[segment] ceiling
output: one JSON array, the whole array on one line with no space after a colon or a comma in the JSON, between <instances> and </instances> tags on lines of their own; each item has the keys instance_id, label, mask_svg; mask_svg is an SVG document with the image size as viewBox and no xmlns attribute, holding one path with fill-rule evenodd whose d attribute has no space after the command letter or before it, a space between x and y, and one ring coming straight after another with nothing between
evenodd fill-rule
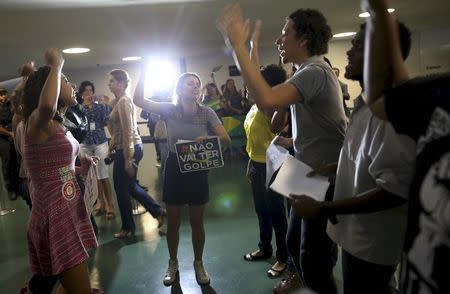
<instances>
[{"instance_id":1,"label":"ceiling","mask_svg":"<svg viewBox=\"0 0 450 294\"><path fill-rule=\"evenodd\" d=\"M162 52L171 53L177 56L197 56L223 49L223 41L214 24L216 18L221 8L231 1L217 0L184 0L52 0L0 0L0 10L2 14L0 18L0 80L16 77L18 66L31 59L41 63L44 50L49 47L65 48L70 47L91 47L91 52L84 54L66 56L66 68L73 69L110 64L120 64L122 57L133 55L147 55L152 52ZM360 11L359 1L353 0L277 0L240 0L244 12L251 19L259 18L263 20L263 31L260 44L272 44L284 23L284 18L291 12L300 7L320 9L325 15L335 33L357 29L362 20L357 16ZM450 0L398 0L391 2L391 6L396 8L398 17L413 30L419 30L438 27L450 27Z\"/></svg>"}]
</instances>

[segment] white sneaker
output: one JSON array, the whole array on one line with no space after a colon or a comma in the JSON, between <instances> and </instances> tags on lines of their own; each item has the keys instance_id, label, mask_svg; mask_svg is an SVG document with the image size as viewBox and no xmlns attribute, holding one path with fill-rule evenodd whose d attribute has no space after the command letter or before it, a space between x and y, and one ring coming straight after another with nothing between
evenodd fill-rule
<instances>
[{"instance_id":1,"label":"white sneaker","mask_svg":"<svg viewBox=\"0 0 450 294\"><path fill-rule=\"evenodd\" d=\"M177 276L178 272L178 260L170 260L169 258L169 264L164 278L163 283L165 286L169 286L173 284Z\"/></svg>"},{"instance_id":2,"label":"white sneaker","mask_svg":"<svg viewBox=\"0 0 450 294\"><path fill-rule=\"evenodd\" d=\"M210 282L210 278L209 274L205 271L203 264L201 260L200 261L194 260L194 266L197 283L200 285L208 285Z\"/></svg>"}]
</instances>

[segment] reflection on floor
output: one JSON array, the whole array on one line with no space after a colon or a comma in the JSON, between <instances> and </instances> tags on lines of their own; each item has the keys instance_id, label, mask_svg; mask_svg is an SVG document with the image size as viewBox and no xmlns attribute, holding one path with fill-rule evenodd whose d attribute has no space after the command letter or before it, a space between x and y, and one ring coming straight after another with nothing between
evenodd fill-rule
<instances>
[{"instance_id":1,"label":"reflection on floor","mask_svg":"<svg viewBox=\"0 0 450 294\"><path fill-rule=\"evenodd\" d=\"M211 277L211 286L201 287L196 283L193 265L193 255L189 224L185 209L180 233L179 259L180 271L180 282L171 287L166 287L161 283L169 261L165 237L158 234L157 223L148 213L135 216L137 227L136 238L126 241L114 239L111 235L120 229L120 219L116 205L116 218L108 221L105 216L96 217L99 228L99 247L92 253L89 264L92 285L101 287L108 293L126 294L150 293L272 293L272 288L280 279L269 279L266 273L275 259L260 262L250 263L243 260L242 255L257 248L258 234L258 225L248 184L245 178L246 161L242 160L233 160L224 167L210 172L210 191L211 199L208 205L206 216L206 242L204 258L204 264ZM7 201L7 205L16 209L14 213L0 217L1 248L0 253L0 268L2 273L0 277L1 293L16 293L30 276L28 261L26 239L26 225L29 212L24 202L20 198L16 201ZM146 143L144 160L140 164L139 178L142 185L149 187L150 194L160 201L161 197L160 169L156 167L153 145ZM340 272L336 271L336 276L340 281Z\"/></svg>"}]
</instances>

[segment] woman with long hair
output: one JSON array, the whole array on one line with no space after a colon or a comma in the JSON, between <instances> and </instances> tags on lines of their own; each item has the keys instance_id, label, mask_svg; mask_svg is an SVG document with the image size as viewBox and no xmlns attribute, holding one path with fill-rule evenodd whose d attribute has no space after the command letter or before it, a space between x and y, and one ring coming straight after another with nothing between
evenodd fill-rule
<instances>
[{"instance_id":1,"label":"woman with long hair","mask_svg":"<svg viewBox=\"0 0 450 294\"><path fill-rule=\"evenodd\" d=\"M164 217L166 213L165 209L158 204L142 187L137 184L136 177L139 163L143 156L143 144L137 128L137 120L135 110L135 106L127 93L130 80L128 73L123 70L117 69L110 72L109 85L109 89L115 95L115 100L111 102L112 109L110 116L109 127L111 135L110 150L115 150L113 173L113 180L122 222L122 230L114 235L115 238L122 238L133 237L135 230L135 225L132 213L132 208L130 196L137 200L158 221L158 227L162 226Z\"/></svg>"},{"instance_id":2,"label":"woman with long hair","mask_svg":"<svg viewBox=\"0 0 450 294\"><path fill-rule=\"evenodd\" d=\"M199 103L201 88L201 82L199 76L193 73L184 73L179 77L176 87L176 103L155 102L144 98L144 91L145 71L142 69L140 79L136 88L134 102L144 110L161 115L166 122L168 137L169 154L166 160L163 193L163 198L167 208L167 241L170 258L167 272L163 281L164 285L169 286L173 284L178 274L178 262L177 258L181 217L181 210L184 205L189 205L190 222L192 230L192 238L194 254L194 266L197 282L201 285L207 285L210 281L209 274L205 271L202 260L205 241L204 219L203 218L205 207L209 199L208 171L199 171L187 173L181 173L178 167L175 146L178 140L191 140L202 141L207 138L208 130L218 137L223 144L228 144L230 139L216 113L210 108Z\"/></svg>"},{"instance_id":3,"label":"woman with long hair","mask_svg":"<svg viewBox=\"0 0 450 294\"><path fill-rule=\"evenodd\" d=\"M243 104L242 106L243 99L242 94L241 92L237 90L235 83L233 79L228 79L225 84L225 86L223 92L223 97L225 98L227 105L227 109L229 113L229 115L239 115L243 114Z\"/></svg>"},{"instance_id":4,"label":"woman with long hair","mask_svg":"<svg viewBox=\"0 0 450 294\"><path fill-rule=\"evenodd\" d=\"M67 106L76 105L75 93L71 85L61 71L64 63L62 56L57 50L49 49L46 53L47 66L41 67L30 75L25 85L23 101L24 132L22 140L23 148L23 161L29 181L29 187L33 203L28 224L27 236L31 271L34 275L21 293L50 293L58 279L62 284L57 293L91 293L87 263L88 254L87 249L96 247L97 243L81 192L76 180L76 173L86 174L93 158L81 157L81 168L75 168L75 160L79 151L79 144L62 123Z\"/></svg>"}]
</instances>

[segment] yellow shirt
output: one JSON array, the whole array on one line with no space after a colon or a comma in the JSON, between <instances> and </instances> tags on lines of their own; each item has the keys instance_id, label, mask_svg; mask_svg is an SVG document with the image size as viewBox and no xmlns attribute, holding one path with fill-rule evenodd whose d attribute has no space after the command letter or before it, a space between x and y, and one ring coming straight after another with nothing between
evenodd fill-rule
<instances>
[{"instance_id":1,"label":"yellow shirt","mask_svg":"<svg viewBox=\"0 0 450 294\"><path fill-rule=\"evenodd\" d=\"M270 130L271 118L258 109L254 104L248 113L244 122L244 127L247 137L247 141L246 150L251 160L260 163L266 163L266 151L270 143L275 136Z\"/></svg>"}]
</instances>

